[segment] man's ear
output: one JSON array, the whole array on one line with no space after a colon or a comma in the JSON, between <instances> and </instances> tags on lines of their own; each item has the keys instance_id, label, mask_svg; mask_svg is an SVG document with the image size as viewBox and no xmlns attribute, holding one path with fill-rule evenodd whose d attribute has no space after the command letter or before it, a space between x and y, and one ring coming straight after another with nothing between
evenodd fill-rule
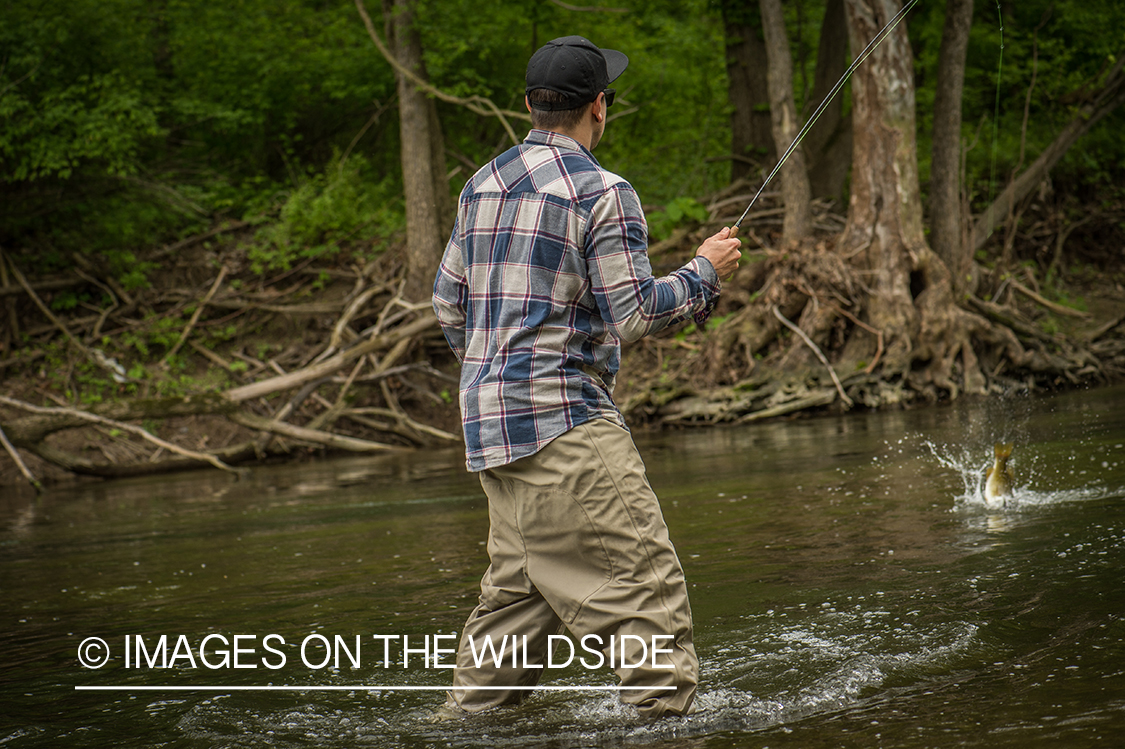
<instances>
[{"instance_id":1,"label":"man's ear","mask_svg":"<svg viewBox=\"0 0 1125 749\"><path fill-rule=\"evenodd\" d=\"M607 109L604 105L604 92L598 94L598 96L591 105L591 112L598 123L602 122L605 116L606 110Z\"/></svg>"},{"instance_id":2,"label":"man's ear","mask_svg":"<svg viewBox=\"0 0 1125 749\"><path fill-rule=\"evenodd\" d=\"M526 107L529 114L532 110L529 99L530 98L525 95L525 107Z\"/></svg>"}]
</instances>

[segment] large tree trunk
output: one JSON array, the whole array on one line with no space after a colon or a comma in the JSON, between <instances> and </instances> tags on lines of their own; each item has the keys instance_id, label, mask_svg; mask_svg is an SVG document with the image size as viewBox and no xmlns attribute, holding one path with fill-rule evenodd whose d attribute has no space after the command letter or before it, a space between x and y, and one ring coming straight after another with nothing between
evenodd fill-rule
<instances>
[{"instance_id":1,"label":"large tree trunk","mask_svg":"<svg viewBox=\"0 0 1125 749\"><path fill-rule=\"evenodd\" d=\"M809 130L802 145L807 158L811 193L814 197L837 198L843 195L846 186L848 170L851 164L852 136L852 118L843 116L843 95L837 94L823 111L818 120ZM821 103L844 73L848 64L848 35L843 0L828 0L822 25L813 87L808 106L815 109Z\"/></svg>"},{"instance_id":2,"label":"large tree trunk","mask_svg":"<svg viewBox=\"0 0 1125 749\"><path fill-rule=\"evenodd\" d=\"M440 142L440 130L435 132L437 117L433 101L402 74L396 72L399 99L401 154L406 205L407 239L407 266L404 296L417 302L431 297L433 280L443 252L442 218L442 198L448 205L448 189L435 183L444 182L443 148L434 145ZM413 0L384 0L393 53L400 62L423 79L427 78L422 56L421 40L414 23Z\"/></svg>"},{"instance_id":3,"label":"large tree trunk","mask_svg":"<svg viewBox=\"0 0 1125 749\"><path fill-rule=\"evenodd\" d=\"M858 256L868 275L867 315L871 324L884 333L884 374L904 374L917 390L943 389L955 398L960 390L981 393L987 385L972 345L973 337L995 336L986 320L961 309L954 303L949 270L925 242L917 166L913 61L905 24L900 24L857 70L852 79L854 136L853 175L848 219L841 245L845 254ZM849 30L853 50L863 48L901 7L896 0L846 0ZM911 371L912 365L926 361L926 367ZM960 378L956 371L960 353Z\"/></svg>"},{"instance_id":4,"label":"large tree trunk","mask_svg":"<svg viewBox=\"0 0 1125 749\"><path fill-rule=\"evenodd\" d=\"M934 250L950 269L955 289L963 288L970 269L972 248L963 246L960 188L961 107L966 57L973 10L973 0L947 0L945 20L938 62L937 87L934 105L932 167L930 189L931 241Z\"/></svg>"},{"instance_id":5,"label":"large tree trunk","mask_svg":"<svg viewBox=\"0 0 1125 749\"><path fill-rule=\"evenodd\" d=\"M769 66L768 78L773 138L779 152L783 154L794 141L800 128L794 101L792 81L792 60L780 0L759 0ZM810 208L811 196L804 155L799 147L791 153L781 170L782 190L785 207L783 230L783 241L802 238L810 233L812 224Z\"/></svg>"},{"instance_id":6,"label":"large tree trunk","mask_svg":"<svg viewBox=\"0 0 1125 749\"><path fill-rule=\"evenodd\" d=\"M983 246L995 228L1000 225L1019 202L1032 192L1074 144L1104 117L1125 102L1125 49L1116 56L1117 61L1107 76L1105 85L1084 104L1059 135L1021 175L1011 182L990 206L979 216L974 225L970 253Z\"/></svg>"},{"instance_id":7,"label":"large tree trunk","mask_svg":"<svg viewBox=\"0 0 1125 749\"><path fill-rule=\"evenodd\" d=\"M776 161L777 155L772 136L769 114L762 105L768 105L769 95L766 74L768 64L764 42L761 37L760 20L753 3L728 0L721 5L726 35L726 51L729 97L733 107L731 116L732 150L731 180L753 177L756 166L767 167Z\"/></svg>"},{"instance_id":8,"label":"large tree trunk","mask_svg":"<svg viewBox=\"0 0 1125 749\"><path fill-rule=\"evenodd\" d=\"M871 274L869 284L874 292L869 298L868 313L872 326L884 331L886 339L885 368L906 373L910 364L912 347L921 325L911 291L912 255L916 256L925 245L916 158L915 129L915 102L912 60L905 24L900 24L852 75L854 139L853 168L848 216L842 246L846 255L858 254ZM896 0L847 0L846 5L852 50L862 49L898 10Z\"/></svg>"}]
</instances>

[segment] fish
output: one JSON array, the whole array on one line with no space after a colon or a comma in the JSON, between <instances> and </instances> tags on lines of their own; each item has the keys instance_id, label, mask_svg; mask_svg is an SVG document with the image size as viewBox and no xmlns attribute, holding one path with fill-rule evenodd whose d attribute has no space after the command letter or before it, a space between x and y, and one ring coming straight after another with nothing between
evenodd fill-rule
<instances>
[{"instance_id":1,"label":"fish","mask_svg":"<svg viewBox=\"0 0 1125 749\"><path fill-rule=\"evenodd\" d=\"M1008 463L1013 447L1013 443L1001 443L997 442L994 446L994 465L987 469L985 476L984 498L989 505L1006 504L1007 498L1011 496L1014 482L1014 473L1012 468Z\"/></svg>"}]
</instances>

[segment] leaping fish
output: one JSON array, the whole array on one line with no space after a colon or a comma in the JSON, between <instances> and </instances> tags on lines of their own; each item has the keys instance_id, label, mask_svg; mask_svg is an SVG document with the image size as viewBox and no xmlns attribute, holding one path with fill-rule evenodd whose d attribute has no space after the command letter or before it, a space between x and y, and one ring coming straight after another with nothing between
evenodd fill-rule
<instances>
[{"instance_id":1,"label":"leaping fish","mask_svg":"<svg viewBox=\"0 0 1125 749\"><path fill-rule=\"evenodd\" d=\"M1008 463L1013 447L1013 443L998 443L994 444L994 465L986 470L984 495L987 505L1004 505L1011 494L1014 482L1014 473L1012 468Z\"/></svg>"}]
</instances>

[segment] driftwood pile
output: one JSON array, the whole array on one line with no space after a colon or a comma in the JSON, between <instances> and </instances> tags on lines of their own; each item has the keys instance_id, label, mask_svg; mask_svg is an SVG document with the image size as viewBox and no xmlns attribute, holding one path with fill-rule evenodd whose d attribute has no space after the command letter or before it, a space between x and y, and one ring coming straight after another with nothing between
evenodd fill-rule
<instances>
[{"instance_id":1,"label":"driftwood pile","mask_svg":"<svg viewBox=\"0 0 1125 749\"><path fill-rule=\"evenodd\" d=\"M412 303L403 299L394 261L355 263L348 267L316 268L309 261L267 280L252 273L238 253L202 252L196 267L210 269L211 277L189 288L168 286L130 293L83 257L72 275L30 283L13 257L0 254L0 298L6 305L0 375L8 377L0 401L0 444L30 483L39 484L19 451L75 474L115 478L209 465L231 471L237 464L305 446L367 453L460 442L460 437L410 414L450 411L457 378L430 365L448 351L428 302ZM145 360L122 343L126 335L140 336L163 321L187 319L173 343ZM77 287L92 290L106 303L73 309L67 317L51 308L50 294ZM240 332L268 330L276 322L272 346L253 346L263 338L235 336L222 346L208 345L207 330L236 323ZM92 398L77 380L83 370L117 384L113 397ZM169 427L196 416L194 429ZM157 434L193 432L183 440ZM58 366L60 355L65 373L43 371ZM209 438L222 432L221 445Z\"/></svg>"}]
</instances>

